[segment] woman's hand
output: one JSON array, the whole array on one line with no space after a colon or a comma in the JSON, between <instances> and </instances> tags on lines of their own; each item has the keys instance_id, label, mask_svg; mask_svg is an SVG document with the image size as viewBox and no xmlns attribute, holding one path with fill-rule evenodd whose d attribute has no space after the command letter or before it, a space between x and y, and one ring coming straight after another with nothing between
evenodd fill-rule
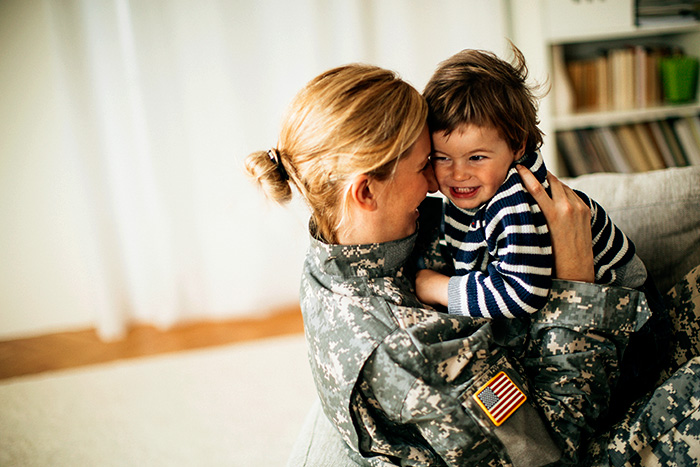
<instances>
[{"instance_id":1,"label":"woman's hand","mask_svg":"<svg viewBox=\"0 0 700 467\"><path fill-rule=\"evenodd\" d=\"M552 174L548 172L548 180L550 184L552 196L550 197L542 186L528 169L522 166L516 167L527 189L537 202L544 214L550 231L555 263L555 277L559 279L591 282L595 281L591 231L591 215L589 206L570 188L559 180Z\"/></svg>"},{"instance_id":2,"label":"woman's hand","mask_svg":"<svg viewBox=\"0 0 700 467\"><path fill-rule=\"evenodd\" d=\"M429 305L439 305L448 306L448 291L449 277L435 271L427 269L422 269L417 272L415 281L416 295L420 301Z\"/></svg>"}]
</instances>

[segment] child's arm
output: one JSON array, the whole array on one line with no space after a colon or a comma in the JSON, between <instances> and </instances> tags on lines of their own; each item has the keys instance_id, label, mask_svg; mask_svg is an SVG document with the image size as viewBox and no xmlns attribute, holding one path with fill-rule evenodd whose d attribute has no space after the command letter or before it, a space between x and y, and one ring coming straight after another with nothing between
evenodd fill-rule
<instances>
[{"instance_id":1,"label":"child's arm","mask_svg":"<svg viewBox=\"0 0 700 467\"><path fill-rule=\"evenodd\" d=\"M448 306L448 286L450 277L429 269L422 269L416 275L415 284L417 297L424 303L434 306L437 305Z\"/></svg>"},{"instance_id":2,"label":"child's arm","mask_svg":"<svg viewBox=\"0 0 700 467\"><path fill-rule=\"evenodd\" d=\"M575 193L590 206L591 213L592 239L593 245L592 249L595 265L595 282L601 284L620 286L635 288L642 286L647 278L647 271L642 261L635 253L635 247L633 243L615 224L603 208L596 202L580 191Z\"/></svg>"},{"instance_id":3,"label":"child's arm","mask_svg":"<svg viewBox=\"0 0 700 467\"><path fill-rule=\"evenodd\" d=\"M547 259L553 263L551 252L538 246L533 248L541 250L539 265L527 266L521 261L512 261L514 256L523 256L511 252L505 258L491 262L488 266L488 272L475 271L450 278L448 285L448 312L452 314L491 318L510 318L526 316L541 309L546 303L552 279L552 266L543 264Z\"/></svg>"}]
</instances>

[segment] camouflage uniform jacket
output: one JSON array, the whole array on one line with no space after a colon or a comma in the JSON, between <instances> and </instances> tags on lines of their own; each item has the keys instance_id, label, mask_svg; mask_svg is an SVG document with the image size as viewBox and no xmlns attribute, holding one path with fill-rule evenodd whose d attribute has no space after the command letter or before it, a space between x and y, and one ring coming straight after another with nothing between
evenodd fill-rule
<instances>
[{"instance_id":1,"label":"camouflage uniform jacket","mask_svg":"<svg viewBox=\"0 0 700 467\"><path fill-rule=\"evenodd\" d=\"M482 319L449 315L425 307L415 297L412 278L406 266L418 235L382 244L358 245L329 245L312 236L301 283L301 303L311 367L323 409L349 447L372 465L538 465L577 462L577 449L592 435L599 418L607 412L610 390L615 378L619 353L625 347L629 333L639 328L650 315L642 293L601 285L554 281L550 300L543 310L527 318L532 322L509 319L507 327ZM502 371L527 399L497 425L492 414L477 398Z\"/></svg>"}]
</instances>

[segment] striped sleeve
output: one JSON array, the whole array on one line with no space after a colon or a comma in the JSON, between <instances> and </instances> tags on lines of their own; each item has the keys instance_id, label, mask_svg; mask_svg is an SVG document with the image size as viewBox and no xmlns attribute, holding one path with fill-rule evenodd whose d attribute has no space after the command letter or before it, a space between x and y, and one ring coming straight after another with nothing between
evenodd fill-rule
<instances>
[{"instance_id":1,"label":"striped sleeve","mask_svg":"<svg viewBox=\"0 0 700 467\"><path fill-rule=\"evenodd\" d=\"M520 178L511 176L482 212L483 216L476 216L471 230L480 229L483 233L482 242L460 242L450 238L450 231L454 235L463 234L470 226L458 226L446 224L446 238L455 248L455 267L459 275L450 278L448 290L448 309L449 313L479 317L515 317L533 313L545 305L551 284L553 263L551 242L545 219L538 206L520 183Z\"/></svg>"},{"instance_id":2,"label":"striped sleeve","mask_svg":"<svg viewBox=\"0 0 700 467\"><path fill-rule=\"evenodd\" d=\"M596 202L580 191L575 190L578 196L590 206L592 218L591 222L592 228L593 249L596 283L601 284L612 284L616 282L618 269L629 263L635 255L635 246L628 238L612 221L604 209Z\"/></svg>"}]
</instances>

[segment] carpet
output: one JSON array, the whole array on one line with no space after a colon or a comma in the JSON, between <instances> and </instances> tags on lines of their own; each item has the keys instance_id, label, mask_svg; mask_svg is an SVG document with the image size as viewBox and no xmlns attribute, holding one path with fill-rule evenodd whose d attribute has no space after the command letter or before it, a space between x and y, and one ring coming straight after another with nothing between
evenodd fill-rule
<instances>
[{"instance_id":1,"label":"carpet","mask_svg":"<svg viewBox=\"0 0 700 467\"><path fill-rule=\"evenodd\" d=\"M106 364L9 379L0 382L0 466L236 466L247 467L284 465L304 419L316 396L307 360L303 335L294 335L239 344L122 361Z\"/></svg>"}]
</instances>

